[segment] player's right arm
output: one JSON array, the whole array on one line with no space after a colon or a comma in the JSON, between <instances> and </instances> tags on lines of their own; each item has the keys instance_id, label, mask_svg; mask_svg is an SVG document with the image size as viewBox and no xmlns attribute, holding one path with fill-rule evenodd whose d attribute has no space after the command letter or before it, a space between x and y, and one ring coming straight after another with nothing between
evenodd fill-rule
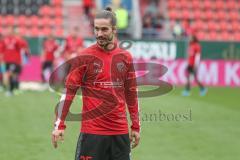
<instances>
[{"instance_id":1,"label":"player's right arm","mask_svg":"<svg viewBox=\"0 0 240 160\"><path fill-rule=\"evenodd\" d=\"M66 129L65 120L66 118L73 100L79 88L82 84L83 75L84 75L86 68L86 66L80 64L76 61L80 58L77 58L67 62L72 63L74 64L71 64L71 68L67 75L67 77L65 83L65 88L59 102L57 106L56 115L56 119L54 125L54 129L52 133L52 142L54 147L56 148L57 146L57 142L63 140L64 133L65 127Z\"/></svg>"}]
</instances>

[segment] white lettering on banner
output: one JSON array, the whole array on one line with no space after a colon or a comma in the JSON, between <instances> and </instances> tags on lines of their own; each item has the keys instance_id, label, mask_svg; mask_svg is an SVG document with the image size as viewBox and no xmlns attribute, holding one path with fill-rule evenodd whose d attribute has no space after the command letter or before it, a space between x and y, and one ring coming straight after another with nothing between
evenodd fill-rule
<instances>
[{"instance_id":1,"label":"white lettering on banner","mask_svg":"<svg viewBox=\"0 0 240 160\"><path fill-rule=\"evenodd\" d=\"M159 58L161 57L161 59L169 60L168 53L168 44L166 43L159 43L159 47L158 45L159 49L158 47L159 51L157 52L156 53L156 57L160 57ZM155 45L157 46L156 43ZM153 51L155 51L154 49Z\"/></svg>"},{"instance_id":2,"label":"white lettering on banner","mask_svg":"<svg viewBox=\"0 0 240 160\"><path fill-rule=\"evenodd\" d=\"M154 72L156 68L153 68L155 67L151 65L147 65L146 68L146 69L148 72L149 70L148 75L146 78L147 81L151 83L154 79L154 74L153 70Z\"/></svg>"},{"instance_id":3,"label":"white lettering on banner","mask_svg":"<svg viewBox=\"0 0 240 160\"><path fill-rule=\"evenodd\" d=\"M178 63L176 62L178 61L170 63L165 63L164 66L166 66L168 70L167 71L163 76L163 77L158 78L161 79L165 81L170 82L174 84L177 84L178 82L174 71Z\"/></svg>"},{"instance_id":4,"label":"white lettering on banner","mask_svg":"<svg viewBox=\"0 0 240 160\"><path fill-rule=\"evenodd\" d=\"M219 69L218 67L218 63L214 62L213 62L209 64L209 66L208 68L206 63L201 63L198 70L198 77L201 82L203 82L208 85L218 85L219 78L218 77L218 73Z\"/></svg>"},{"instance_id":5,"label":"white lettering on banner","mask_svg":"<svg viewBox=\"0 0 240 160\"><path fill-rule=\"evenodd\" d=\"M186 76L185 72L186 74L187 62L185 61L181 63L179 63L178 72L177 71L180 83L186 83L187 79Z\"/></svg>"},{"instance_id":6,"label":"white lettering on banner","mask_svg":"<svg viewBox=\"0 0 240 160\"><path fill-rule=\"evenodd\" d=\"M212 61L208 60L210 61L202 61L199 66L197 75L198 75L199 80L208 86L240 86L240 62L224 61ZM161 77L159 77L159 79L167 82L172 84L173 85L181 85L186 83L186 73L187 61L183 60L177 60L173 61L157 61L154 63L158 63L164 65L168 69L166 73ZM152 66L150 66L146 69L153 71L146 77L145 81L146 79L149 82L154 82L153 80L156 75L155 72L157 73L158 68L149 68Z\"/></svg>"},{"instance_id":7,"label":"white lettering on banner","mask_svg":"<svg viewBox=\"0 0 240 160\"><path fill-rule=\"evenodd\" d=\"M230 64L232 63L227 63L225 66L225 81L226 85L231 85L231 81L232 83L233 81L234 85L238 85L239 87L240 83L240 74L239 76L238 71L240 68L240 63Z\"/></svg>"},{"instance_id":8,"label":"white lettering on banner","mask_svg":"<svg viewBox=\"0 0 240 160\"><path fill-rule=\"evenodd\" d=\"M138 42L134 42L132 46L129 50L133 55L134 58L142 58L146 59L155 58L163 60L172 60L176 59L177 54L176 52L177 48L176 43L172 42L171 43L163 42L144 42L136 41Z\"/></svg>"},{"instance_id":9,"label":"white lettering on banner","mask_svg":"<svg viewBox=\"0 0 240 160\"><path fill-rule=\"evenodd\" d=\"M177 57L177 47L176 43L170 43L169 48L169 57L170 59L168 60L175 60Z\"/></svg>"}]
</instances>

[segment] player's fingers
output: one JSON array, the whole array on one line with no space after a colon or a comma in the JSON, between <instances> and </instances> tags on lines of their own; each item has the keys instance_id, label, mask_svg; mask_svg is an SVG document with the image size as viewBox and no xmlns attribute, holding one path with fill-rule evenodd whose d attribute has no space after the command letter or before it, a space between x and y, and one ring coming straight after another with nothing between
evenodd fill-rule
<instances>
[{"instance_id":1,"label":"player's fingers","mask_svg":"<svg viewBox=\"0 0 240 160\"><path fill-rule=\"evenodd\" d=\"M133 135L131 134L130 133L129 138L129 139L131 143L133 139Z\"/></svg>"},{"instance_id":2,"label":"player's fingers","mask_svg":"<svg viewBox=\"0 0 240 160\"><path fill-rule=\"evenodd\" d=\"M56 147L57 149L57 141L55 135L52 135L52 143L55 149Z\"/></svg>"},{"instance_id":3,"label":"player's fingers","mask_svg":"<svg viewBox=\"0 0 240 160\"><path fill-rule=\"evenodd\" d=\"M132 149L136 147L137 146L138 146L140 139L140 137L136 135L134 135L134 141L132 145Z\"/></svg>"},{"instance_id":4,"label":"player's fingers","mask_svg":"<svg viewBox=\"0 0 240 160\"><path fill-rule=\"evenodd\" d=\"M62 133L59 135L59 139L60 141L64 141L64 134Z\"/></svg>"}]
</instances>

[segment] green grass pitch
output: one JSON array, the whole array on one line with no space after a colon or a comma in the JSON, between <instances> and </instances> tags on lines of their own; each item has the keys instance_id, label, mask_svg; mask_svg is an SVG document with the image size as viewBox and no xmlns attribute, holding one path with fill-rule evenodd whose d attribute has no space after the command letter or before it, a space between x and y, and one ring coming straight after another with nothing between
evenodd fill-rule
<instances>
[{"instance_id":1,"label":"green grass pitch","mask_svg":"<svg viewBox=\"0 0 240 160\"><path fill-rule=\"evenodd\" d=\"M181 88L174 88L171 92L163 96L148 98L140 98L140 104L142 112L141 117L142 121L141 142L137 149L132 150L132 159L135 160L222 160L234 160L239 159L240 155L240 88L209 88L207 96L201 98L198 94L198 89L194 88L190 97L184 97L180 96ZM5 160L9 159L14 160L70 160L74 158L76 144L79 133L79 122L68 122L65 134L65 141L59 145L59 149L54 149L51 144L51 133L53 125L53 119L54 107L60 98L56 93L25 91L24 93L7 99L1 91L0 96L0 159ZM74 113L81 111L80 100L76 99L70 111ZM163 114L167 115L168 119L163 117ZM158 113L162 112L162 117Z\"/></svg>"}]
</instances>

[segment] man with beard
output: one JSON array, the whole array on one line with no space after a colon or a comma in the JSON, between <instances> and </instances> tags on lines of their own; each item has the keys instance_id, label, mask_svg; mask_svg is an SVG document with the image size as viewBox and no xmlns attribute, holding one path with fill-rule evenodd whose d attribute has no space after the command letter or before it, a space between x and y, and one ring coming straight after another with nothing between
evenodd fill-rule
<instances>
[{"instance_id":1,"label":"man with beard","mask_svg":"<svg viewBox=\"0 0 240 160\"><path fill-rule=\"evenodd\" d=\"M76 150L75 160L130 160L130 150L139 144L140 136L140 125L136 78L131 54L129 52L118 47L115 37L116 33L116 16L109 7L104 10L97 13L94 22L94 30L97 41L97 43L83 50L78 57L69 61L70 66L70 71L66 79L64 92L57 107L56 114L55 128L52 133L52 142L55 148L59 140L63 140L64 132L66 126L64 122L69 111L69 108L78 89L81 88L83 100L82 114L78 116L81 121L81 128ZM126 105L130 115L132 124L129 132L126 110Z\"/></svg>"}]
</instances>

